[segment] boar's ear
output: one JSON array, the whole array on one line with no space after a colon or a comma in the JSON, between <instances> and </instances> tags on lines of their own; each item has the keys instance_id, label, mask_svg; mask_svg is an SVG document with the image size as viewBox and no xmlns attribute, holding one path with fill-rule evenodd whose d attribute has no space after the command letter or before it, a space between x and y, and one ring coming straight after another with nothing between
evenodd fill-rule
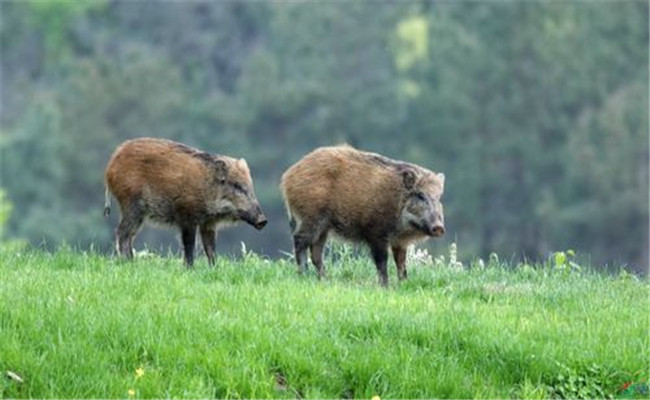
<instances>
[{"instance_id":1,"label":"boar's ear","mask_svg":"<svg viewBox=\"0 0 650 400\"><path fill-rule=\"evenodd\" d=\"M438 172L437 177L441 183L441 185L444 189L445 180L445 176L444 173L439 173Z\"/></svg>"},{"instance_id":2,"label":"boar's ear","mask_svg":"<svg viewBox=\"0 0 650 400\"><path fill-rule=\"evenodd\" d=\"M228 173L228 169L227 165L225 161L218 158L214 160L214 167L216 179L221 183L225 182Z\"/></svg>"},{"instance_id":3,"label":"boar's ear","mask_svg":"<svg viewBox=\"0 0 650 400\"><path fill-rule=\"evenodd\" d=\"M416 176L415 172L411 169L405 169L401 171L401 174L404 186L407 190L412 190L415 185L416 180Z\"/></svg>"}]
</instances>

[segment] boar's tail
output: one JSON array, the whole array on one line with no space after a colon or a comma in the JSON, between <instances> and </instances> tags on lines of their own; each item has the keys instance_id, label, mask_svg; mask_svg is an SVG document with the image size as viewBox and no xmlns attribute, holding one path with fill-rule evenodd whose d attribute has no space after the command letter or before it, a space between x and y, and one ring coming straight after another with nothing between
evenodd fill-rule
<instances>
[{"instance_id":1,"label":"boar's tail","mask_svg":"<svg viewBox=\"0 0 650 400\"><path fill-rule=\"evenodd\" d=\"M105 187L105 194L104 213L104 217L108 217L110 213L111 209L110 207L111 203L110 198L110 193L108 187Z\"/></svg>"}]
</instances>

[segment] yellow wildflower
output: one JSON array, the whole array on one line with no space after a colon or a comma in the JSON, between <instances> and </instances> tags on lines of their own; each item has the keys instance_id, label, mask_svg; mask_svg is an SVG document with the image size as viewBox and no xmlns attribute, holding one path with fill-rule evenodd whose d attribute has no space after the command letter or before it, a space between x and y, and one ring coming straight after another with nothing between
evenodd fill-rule
<instances>
[{"instance_id":1,"label":"yellow wildflower","mask_svg":"<svg viewBox=\"0 0 650 400\"><path fill-rule=\"evenodd\" d=\"M141 367L140 367L135 370L136 379L139 379L143 377L145 373L144 369Z\"/></svg>"},{"instance_id":2,"label":"yellow wildflower","mask_svg":"<svg viewBox=\"0 0 650 400\"><path fill-rule=\"evenodd\" d=\"M129 389L127 393L128 393L129 398L133 398L135 395L135 390L133 389Z\"/></svg>"},{"instance_id":3,"label":"yellow wildflower","mask_svg":"<svg viewBox=\"0 0 650 400\"><path fill-rule=\"evenodd\" d=\"M379 395L376 395L372 397L371 400L381 400Z\"/></svg>"}]
</instances>

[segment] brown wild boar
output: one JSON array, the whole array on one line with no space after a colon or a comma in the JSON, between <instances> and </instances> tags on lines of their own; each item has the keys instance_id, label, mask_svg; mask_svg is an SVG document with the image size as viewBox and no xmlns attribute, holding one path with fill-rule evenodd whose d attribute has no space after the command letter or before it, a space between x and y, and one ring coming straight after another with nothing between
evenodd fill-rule
<instances>
[{"instance_id":1,"label":"brown wild boar","mask_svg":"<svg viewBox=\"0 0 650 400\"><path fill-rule=\"evenodd\" d=\"M445 231L442 205L440 201L444 188L445 174L436 173L416 165L387 158L378 154L360 151L348 145L316 149L288 169L282 176L281 189L289 214L293 237L295 256L300 274L307 267L306 250L310 248L312 261L320 277L324 276L322 253L329 231L349 240L361 242L368 245L379 274L380 283L385 287L388 283L387 268L388 248L391 247L400 281L408 276L405 263L407 246L411 243L431 237L442 236Z\"/></svg>"},{"instance_id":2,"label":"brown wild boar","mask_svg":"<svg viewBox=\"0 0 650 400\"><path fill-rule=\"evenodd\" d=\"M140 138L127 141L120 145L113 154L105 170L105 217L110 213L110 192L114 195L120 206L121 219L115 231L117 252L127 258L133 258L132 241L145 220L180 227L186 265L193 265L196 230L198 226L205 253L210 264L214 264L214 255L216 232L220 226L243 220L261 230L267 222L255 195L249 169L245 160L207 153L170 140L151 138Z\"/></svg>"}]
</instances>

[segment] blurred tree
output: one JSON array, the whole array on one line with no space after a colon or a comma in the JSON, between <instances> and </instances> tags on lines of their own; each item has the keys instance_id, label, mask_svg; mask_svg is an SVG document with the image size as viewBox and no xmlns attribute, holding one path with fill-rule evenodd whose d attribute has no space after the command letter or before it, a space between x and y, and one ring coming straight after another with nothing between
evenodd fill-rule
<instances>
[{"instance_id":1,"label":"blurred tree","mask_svg":"<svg viewBox=\"0 0 650 400\"><path fill-rule=\"evenodd\" d=\"M74 57L70 44L69 38L67 36L69 32L68 27L74 20L79 18L92 11L101 10L106 6L107 2L104 0L97 0L85 2L53 1L29 0L23 4L29 9L26 20L28 26L38 33L44 44L45 60L55 63L61 62L65 58Z\"/></svg>"},{"instance_id":2,"label":"blurred tree","mask_svg":"<svg viewBox=\"0 0 650 400\"><path fill-rule=\"evenodd\" d=\"M579 119L578 126L568 145L568 171L566 203L558 205L560 225L553 232L566 243L583 248L593 246L592 255L596 260L608 260L618 265L632 264L640 273L643 269L639 266L648 265L648 247L642 244L648 242L648 182L650 178L648 172L648 117L647 110L648 100L647 71L642 71L643 78L611 95L600 108L585 110ZM617 249L614 255L611 249ZM645 146L638 145L645 142Z\"/></svg>"}]
</instances>

